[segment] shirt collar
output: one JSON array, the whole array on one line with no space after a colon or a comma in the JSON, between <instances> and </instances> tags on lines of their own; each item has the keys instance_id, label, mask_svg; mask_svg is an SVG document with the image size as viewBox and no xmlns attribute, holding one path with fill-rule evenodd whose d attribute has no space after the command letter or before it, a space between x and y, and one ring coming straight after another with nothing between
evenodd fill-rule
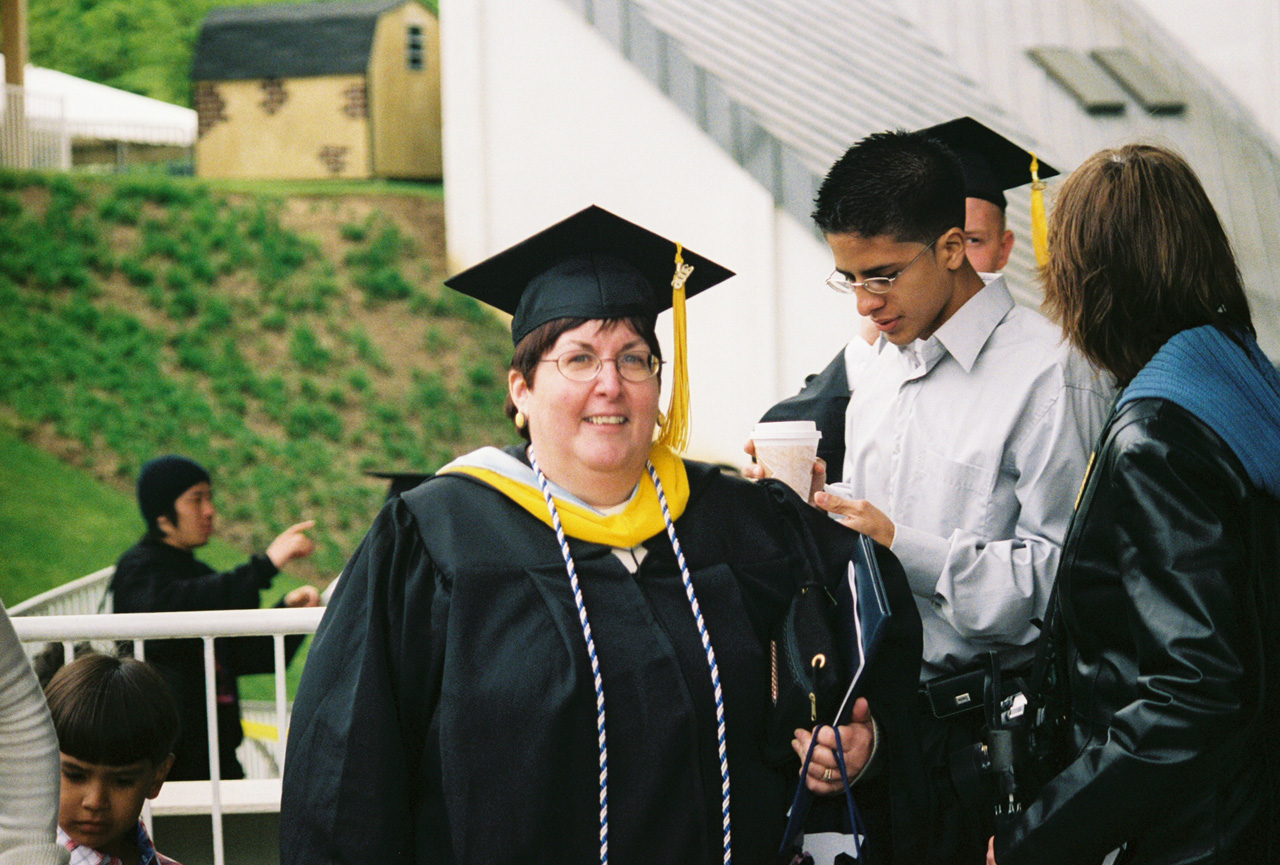
<instances>
[{"instance_id":1,"label":"shirt collar","mask_svg":"<svg viewBox=\"0 0 1280 865\"><path fill-rule=\"evenodd\" d=\"M1014 302L1001 274L980 274L985 283L984 287L966 302L923 344L918 340L912 345L917 347L921 355L927 357L931 354L929 346L934 340L953 357L966 373L970 372L981 350L1000 322L1014 306Z\"/></svg>"},{"instance_id":2,"label":"shirt collar","mask_svg":"<svg viewBox=\"0 0 1280 865\"><path fill-rule=\"evenodd\" d=\"M123 865L120 859L87 846L78 844L58 825L57 832L57 841L70 852L70 865ZM141 819L137 825L135 841L139 851L139 865L150 865L158 860L157 853Z\"/></svg>"}]
</instances>

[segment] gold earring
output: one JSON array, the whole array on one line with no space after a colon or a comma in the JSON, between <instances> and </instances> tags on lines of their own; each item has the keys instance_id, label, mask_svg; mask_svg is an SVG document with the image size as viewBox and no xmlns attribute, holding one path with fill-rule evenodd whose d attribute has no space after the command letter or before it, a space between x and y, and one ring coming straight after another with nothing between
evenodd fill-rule
<instances>
[{"instance_id":1,"label":"gold earring","mask_svg":"<svg viewBox=\"0 0 1280 865\"><path fill-rule=\"evenodd\" d=\"M514 421L515 427L519 430L523 430L527 424L527 420L523 412L518 410L514 417Z\"/></svg>"},{"instance_id":2,"label":"gold earring","mask_svg":"<svg viewBox=\"0 0 1280 865\"><path fill-rule=\"evenodd\" d=\"M656 420L657 425L661 427L666 424L667 419L666 415L660 411Z\"/></svg>"}]
</instances>

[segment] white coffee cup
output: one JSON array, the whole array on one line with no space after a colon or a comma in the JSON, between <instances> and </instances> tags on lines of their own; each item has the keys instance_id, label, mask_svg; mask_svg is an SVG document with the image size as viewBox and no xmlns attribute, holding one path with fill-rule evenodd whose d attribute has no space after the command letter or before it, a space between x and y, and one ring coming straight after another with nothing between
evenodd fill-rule
<instances>
[{"instance_id":1,"label":"white coffee cup","mask_svg":"<svg viewBox=\"0 0 1280 865\"><path fill-rule=\"evenodd\" d=\"M770 475L784 482L807 501L810 493L813 467L821 434L813 421L758 422L753 431L751 437L755 447L757 461L766 467Z\"/></svg>"}]
</instances>

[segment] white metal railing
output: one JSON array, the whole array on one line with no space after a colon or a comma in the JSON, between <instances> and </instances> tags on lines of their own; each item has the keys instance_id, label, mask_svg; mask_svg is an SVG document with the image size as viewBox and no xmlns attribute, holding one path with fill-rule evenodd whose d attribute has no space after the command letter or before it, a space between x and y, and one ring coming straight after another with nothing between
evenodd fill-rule
<instances>
[{"instance_id":1,"label":"white metal railing","mask_svg":"<svg viewBox=\"0 0 1280 865\"><path fill-rule=\"evenodd\" d=\"M71 137L67 132L65 98L14 85L4 84L0 110L0 167L68 170L71 166Z\"/></svg>"},{"instance_id":2,"label":"white metal railing","mask_svg":"<svg viewBox=\"0 0 1280 865\"><path fill-rule=\"evenodd\" d=\"M67 659L71 658L75 644L84 641L135 641L135 655L142 657L143 640L179 638L199 638L203 641L208 744L211 776L210 782L171 782L178 799L191 800L186 804L175 804L171 813L203 811L203 794L207 789L213 834L214 865L225 865L223 834L224 811L279 810L279 781L223 781L220 776L213 646L214 638L240 636L272 636L274 642L275 716L277 735L275 758L278 766L284 767L288 709L286 696L284 635L315 633L325 608L316 608L44 616L40 615L16 616L12 621L19 638L24 644L62 642ZM246 801L263 796L274 797L274 803ZM155 808L165 810L165 789Z\"/></svg>"},{"instance_id":3,"label":"white metal railing","mask_svg":"<svg viewBox=\"0 0 1280 865\"><path fill-rule=\"evenodd\" d=\"M112 612L111 600L107 593L116 566L111 565L42 593L13 606L8 612L10 616L38 615L42 616L105 613Z\"/></svg>"}]
</instances>

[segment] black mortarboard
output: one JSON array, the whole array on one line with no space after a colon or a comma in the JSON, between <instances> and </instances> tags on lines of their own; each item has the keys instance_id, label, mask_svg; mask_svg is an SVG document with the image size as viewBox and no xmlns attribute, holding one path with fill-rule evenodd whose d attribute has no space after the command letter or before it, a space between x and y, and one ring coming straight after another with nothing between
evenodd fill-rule
<instances>
[{"instance_id":1,"label":"black mortarboard","mask_svg":"<svg viewBox=\"0 0 1280 865\"><path fill-rule=\"evenodd\" d=\"M923 133L947 145L961 160L968 197L980 198L994 203L1003 210L1007 204L1003 191L1033 182L1031 168L1034 156L1005 137L970 117L965 116L922 130ZM1038 161L1038 178L1042 180L1059 174L1058 170L1042 161Z\"/></svg>"},{"instance_id":2,"label":"black mortarboard","mask_svg":"<svg viewBox=\"0 0 1280 865\"><path fill-rule=\"evenodd\" d=\"M445 285L512 314L512 334L515 345L540 325L559 318L613 319L638 315L655 315L673 306L674 350L670 402L660 441L678 452L688 444L689 405L684 299L734 276L733 272L663 237L593 205L445 281Z\"/></svg>"},{"instance_id":3,"label":"black mortarboard","mask_svg":"<svg viewBox=\"0 0 1280 865\"><path fill-rule=\"evenodd\" d=\"M637 315L655 315L672 306L671 286L678 244L593 205L445 281L445 285L511 314L513 342L517 343L538 326L558 318L616 318ZM683 260L694 267L684 287L689 297L734 275L731 271L684 249Z\"/></svg>"}]
</instances>

